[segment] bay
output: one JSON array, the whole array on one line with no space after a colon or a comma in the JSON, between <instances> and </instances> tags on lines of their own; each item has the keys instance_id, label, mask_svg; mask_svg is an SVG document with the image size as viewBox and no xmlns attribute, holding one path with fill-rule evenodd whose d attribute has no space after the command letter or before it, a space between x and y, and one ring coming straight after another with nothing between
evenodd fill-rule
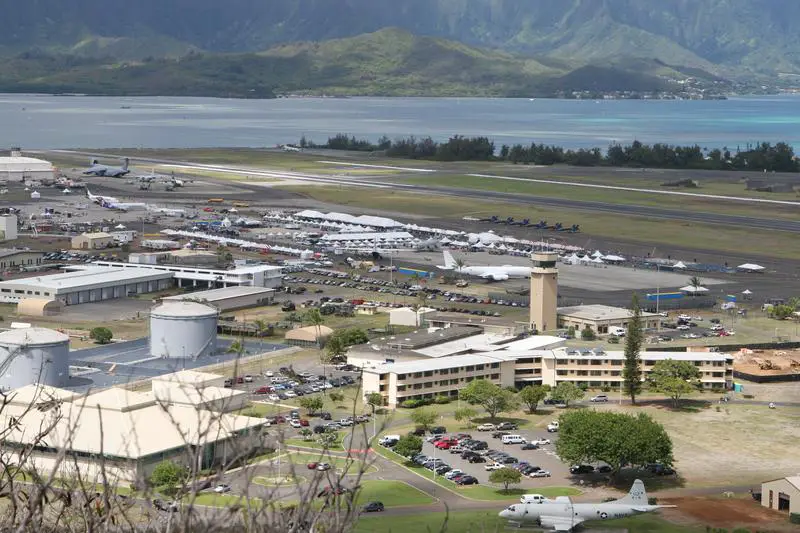
<instances>
[{"instance_id":1,"label":"bay","mask_svg":"<svg viewBox=\"0 0 800 533\"><path fill-rule=\"evenodd\" d=\"M628 143L636 139L646 143L697 144L705 148L745 146L749 143L783 141L800 147L800 96L741 97L722 101L505 99L459 98L296 98L265 100L163 97L105 97L29 95L0 95L0 147L20 146L25 149L146 147L151 148L262 147L297 142L302 135L319 143L340 132L374 140L385 134L391 138L413 135L443 140L454 134L489 136L497 145L536 142L573 148L597 146L604 149L612 142Z\"/></svg>"}]
</instances>

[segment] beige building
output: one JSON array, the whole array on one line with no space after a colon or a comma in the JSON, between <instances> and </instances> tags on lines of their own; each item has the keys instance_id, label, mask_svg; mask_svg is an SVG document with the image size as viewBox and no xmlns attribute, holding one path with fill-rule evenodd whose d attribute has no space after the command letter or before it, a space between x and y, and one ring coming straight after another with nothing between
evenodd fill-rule
<instances>
[{"instance_id":1,"label":"beige building","mask_svg":"<svg viewBox=\"0 0 800 533\"><path fill-rule=\"evenodd\" d=\"M17 314L24 316L35 316L39 317L52 316L59 314L63 308L63 303L59 300L54 299L52 300L44 298L26 298L19 301L17 305Z\"/></svg>"},{"instance_id":2,"label":"beige building","mask_svg":"<svg viewBox=\"0 0 800 533\"><path fill-rule=\"evenodd\" d=\"M475 379L487 379L503 387L513 386L519 388L529 384L546 384L554 386L561 382L569 382L594 388L609 387L616 390L621 386L624 351L611 352L560 348L549 350L530 350L512 348L500 349L490 352L465 354L432 359L379 364L363 370L363 393L380 392L384 397L387 405L392 408L408 399L434 398L439 395L455 397L464 385ZM642 381L658 361L669 359L690 361L700 369L702 386L707 389L723 389L732 387L733 373L733 359L730 355L708 352L642 352Z\"/></svg>"},{"instance_id":3,"label":"beige building","mask_svg":"<svg viewBox=\"0 0 800 533\"><path fill-rule=\"evenodd\" d=\"M285 340L287 344L299 346L316 346L323 345L329 336L333 333L332 329L323 325L318 326L308 326L289 330L285 335Z\"/></svg>"},{"instance_id":4,"label":"beige building","mask_svg":"<svg viewBox=\"0 0 800 533\"><path fill-rule=\"evenodd\" d=\"M153 395L161 404L194 406L216 412L231 412L243 409L249 402L248 392L244 390L236 390L224 387L225 376L189 370L182 370L175 373L153 378L151 386Z\"/></svg>"},{"instance_id":5,"label":"beige building","mask_svg":"<svg viewBox=\"0 0 800 533\"><path fill-rule=\"evenodd\" d=\"M422 325L425 317L436 311L433 309L424 307L417 310L409 307L402 307L404 308L391 309L389 312L389 324L399 326L418 327Z\"/></svg>"},{"instance_id":6,"label":"beige building","mask_svg":"<svg viewBox=\"0 0 800 533\"><path fill-rule=\"evenodd\" d=\"M515 336L526 332L529 328L527 323L513 322L501 317L496 317L480 316L462 313L450 312L432 312L423 316L423 327L445 328L458 327L477 327L487 333Z\"/></svg>"},{"instance_id":7,"label":"beige building","mask_svg":"<svg viewBox=\"0 0 800 533\"><path fill-rule=\"evenodd\" d=\"M761 489L761 502L762 506L779 511L788 512L794 514L800 514L800 475L797 475L764 482Z\"/></svg>"},{"instance_id":8,"label":"beige building","mask_svg":"<svg viewBox=\"0 0 800 533\"><path fill-rule=\"evenodd\" d=\"M4 214L0 216L0 241L12 241L17 239L18 233L18 217L14 214Z\"/></svg>"},{"instance_id":9,"label":"beige building","mask_svg":"<svg viewBox=\"0 0 800 533\"><path fill-rule=\"evenodd\" d=\"M533 264L531 269L530 312L530 328L535 331L549 331L557 328L557 321L558 271L556 265L558 257L557 252L533 252L531 256Z\"/></svg>"},{"instance_id":10,"label":"beige building","mask_svg":"<svg viewBox=\"0 0 800 533\"><path fill-rule=\"evenodd\" d=\"M103 232L99 232L95 233L83 233L72 238L71 243L72 249L90 250L103 249L113 245L115 241L111 234Z\"/></svg>"},{"instance_id":11,"label":"beige building","mask_svg":"<svg viewBox=\"0 0 800 533\"><path fill-rule=\"evenodd\" d=\"M7 425L15 420L20 430L7 434L1 449L13 456L23 446L33 446L31 459L25 468L35 468L43 474L49 475L54 471L58 477L72 477L78 474L90 482L99 482L102 461L110 482L134 483L146 479L158 463L167 459L189 466L196 462L197 468L209 468L216 464L227 463L243 453L262 448L265 436L263 419L220 413L205 409L202 401L195 405L160 400L152 393L140 393L114 388L83 397L69 391L33 385L13 391L12 401L0 415L0 423ZM42 427L50 428L43 439L40 434ZM62 451L67 459L58 461ZM38 405L37 409L29 409L29 405Z\"/></svg>"},{"instance_id":12,"label":"beige building","mask_svg":"<svg viewBox=\"0 0 800 533\"><path fill-rule=\"evenodd\" d=\"M0 249L0 271L17 270L24 267L41 265L43 260L44 254L43 252L19 249Z\"/></svg>"},{"instance_id":13,"label":"beige building","mask_svg":"<svg viewBox=\"0 0 800 533\"><path fill-rule=\"evenodd\" d=\"M245 286L231 286L231 287L192 292L163 298L163 301L182 301L186 300L207 303L215 307L221 312L225 312L240 309L269 305L273 302L275 290L269 288Z\"/></svg>"},{"instance_id":14,"label":"beige building","mask_svg":"<svg viewBox=\"0 0 800 533\"><path fill-rule=\"evenodd\" d=\"M603 305L593 304L558 308L558 323L560 328L574 327L577 337L582 330L588 327L597 334L601 335L609 333L609 328L620 327L625 329L632 315L629 309ZM642 329L655 329L660 327L661 317L655 313L641 312Z\"/></svg>"}]
</instances>

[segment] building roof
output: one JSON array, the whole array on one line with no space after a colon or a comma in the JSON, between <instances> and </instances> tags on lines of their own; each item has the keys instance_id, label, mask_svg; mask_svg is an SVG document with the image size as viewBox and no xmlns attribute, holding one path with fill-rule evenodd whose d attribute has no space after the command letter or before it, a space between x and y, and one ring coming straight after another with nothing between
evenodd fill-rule
<instances>
[{"instance_id":1,"label":"building roof","mask_svg":"<svg viewBox=\"0 0 800 533\"><path fill-rule=\"evenodd\" d=\"M32 298L28 297L19 301L17 305L17 313L20 315L40 316L48 308L52 310L59 309L64 306L63 305L60 300L45 298Z\"/></svg>"},{"instance_id":2,"label":"building roof","mask_svg":"<svg viewBox=\"0 0 800 533\"><path fill-rule=\"evenodd\" d=\"M371 344L397 349L403 349L418 350L430 346L435 346L450 341L464 338L482 333L479 328L469 327L452 327L450 328L436 329L432 331L426 329L422 329L407 333L384 337L373 340Z\"/></svg>"},{"instance_id":3,"label":"building roof","mask_svg":"<svg viewBox=\"0 0 800 533\"><path fill-rule=\"evenodd\" d=\"M11 257L22 254L35 254L44 255L44 253L36 250L16 249L0 249L0 258Z\"/></svg>"},{"instance_id":4,"label":"building roof","mask_svg":"<svg viewBox=\"0 0 800 533\"><path fill-rule=\"evenodd\" d=\"M80 395L73 391L58 388L40 384L30 384L14 390L7 394L8 401L13 405L28 406L52 400L65 401L70 401Z\"/></svg>"},{"instance_id":5,"label":"building roof","mask_svg":"<svg viewBox=\"0 0 800 533\"><path fill-rule=\"evenodd\" d=\"M438 312L430 313L423 316L424 321L430 321L445 322L458 325L471 325L483 327L488 326L496 326L515 327L517 324L507 318L497 317L492 317L469 315L461 313Z\"/></svg>"},{"instance_id":6,"label":"building roof","mask_svg":"<svg viewBox=\"0 0 800 533\"><path fill-rule=\"evenodd\" d=\"M154 397L160 402L167 404L177 404L192 405L197 407L201 407L205 404L222 400L232 400L235 398L241 398L249 395L248 391L213 386L209 386L182 384L154 390Z\"/></svg>"},{"instance_id":7,"label":"building roof","mask_svg":"<svg viewBox=\"0 0 800 533\"><path fill-rule=\"evenodd\" d=\"M363 372L376 373L388 373L405 374L453 368L483 364L497 363L509 360L511 359L506 355L498 355L494 353L490 355L484 354L477 354L457 355L435 359L422 359L418 361L412 361L396 363L382 363L373 368L365 368Z\"/></svg>"},{"instance_id":8,"label":"building roof","mask_svg":"<svg viewBox=\"0 0 800 533\"><path fill-rule=\"evenodd\" d=\"M788 476L783 478L779 478L766 481L761 484L764 484L779 481L785 481L789 483L794 487L800 491L800 474L795 476Z\"/></svg>"},{"instance_id":9,"label":"building roof","mask_svg":"<svg viewBox=\"0 0 800 533\"><path fill-rule=\"evenodd\" d=\"M86 267L79 270L55 274L16 279L0 282L0 287L23 287L50 289L56 291L74 289L83 289L98 285L109 285L158 279L169 278L173 276L172 272L153 271L141 269L131 269L107 267Z\"/></svg>"},{"instance_id":10,"label":"building roof","mask_svg":"<svg viewBox=\"0 0 800 533\"><path fill-rule=\"evenodd\" d=\"M173 383L199 385L215 381L225 377L217 374L184 369L176 372L160 376L154 377L152 381L163 381Z\"/></svg>"},{"instance_id":11,"label":"building roof","mask_svg":"<svg viewBox=\"0 0 800 533\"><path fill-rule=\"evenodd\" d=\"M489 334L483 333L447 342L441 343L415 350L416 353L428 357L444 357L473 351L489 352L505 348L500 343L515 338L509 335Z\"/></svg>"},{"instance_id":12,"label":"building roof","mask_svg":"<svg viewBox=\"0 0 800 533\"><path fill-rule=\"evenodd\" d=\"M589 305L583 305L567 307L561 307L557 309L557 315L566 316L580 320L598 321L611 320L625 320L631 318L631 311L626 308L616 307L598 304L593 304ZM656 313L641 312L641 316L646 317L657 317Z\"/></svg>"},{"instance_id":13,"label":"building roof","mask_svg":"<svg viewBox=\"0 0 800 533\"><path fill-rule=\"evenodd\" d=\"M565 345L566 340L560 337L544 335L532 335L513 341L501 344L497 347L506 351L518 351L541 350L554 348Z\"/></svg>"},{"instance_id":14,"label":"building roof","mask_svg":"<svg viewBox=\"0 0 800 533\"><path fill-rule=\"evenodd\" d=\"M17 345L40 345L64 343L69 341L69 337L62 333L51 329L39 327L32 327L28 328L13 329L0 333L0 344L6 345L10 344Z\"/></svg>"},{"instance_id":15,"label":"building roof","mask_svg":"<svg viewBox=\"0 0 800 533\"><path fill-rule=\"evenodd\" d=\"M192 292L163 298L163 301L171 301L191 299L192 300L204 300L209 302L213 302L238 297L256 295L265 295L276 292L274 289L261 287L249 286L231 286L226 288L222 288L203 291Z\"/></svg>"},{"instance_id":16,"label":"building roof","mask_svg":"<svg viewBox=\"0 0 800 533\"><path fill-rule=\"evenodd\" d=\"M331 328L324 325L318 326L308 326L289 330L285 335L285 339L292 340L312 342L316 342L320 339L330 336L333 332ZM319 330L319 338L317 335Z\"/></svg>"},{"instance_id":17,"label":"building roof","mask_svg":"<svg viewBox=\"0 0 800 533\"><path fill-rule=\"evenodd\" d=\"M93 239L108 238L112 238L112 235L108 233L104 232L97 232L93 233L81 233L83 234L76 236L79 237L83 237Z\"/></svg>"},{"instance_id":18,"label":"building roof","mask_svg":"<svg viewBox=\"0 0 800 533\"><path fill-rule=\"evenodd\" d=\"M731 357L727 354L712 352L673 352L641 351L640 356L643 361L657 361L669 359L677 361L709 361L724 362ZM583 359L597 359L624 360L624 351L606 351L603 349L575 349L563 348L550 351L545 351L542 353L552 353L554 357L560 358Z\"/></svg>"},{"instance_id":19,"label":"building roof","mask_svg":"<svg viewBox=\"0 0 800 533\"><path fill-rule=\"evenodd\" d=\"M131 391L122 388L114 387L90 395L81 400L80 403L88 408L95 408L99 407L105 410L109 410L125 412L144 408L156 403L155 398L151 395L143 393Z\"/></svg>"},{"instance_id":20,"label":"building roof","mask_svg":"<svg viewBox=\"0 0 800 533\"><path fill-rule=\"evenodd\" d=\"M219 313L218 309L202 303L184 300L165 300L159 305L153 308L150 313L151 317L157 316L160 317L178 317L183 318L200 317L217 316Z\"/></svg>"},{"instance_id":21,"label":"building roof","mask_svg":"<svg viewBox=\"0 0 800 533\"><path fill-rule=\"evenodd\" d=\"M177 257L182 257L186 258L191 257L216 257L216 253L212 252L208 250L196 250L184 248L179 249L167 252L167 254Z\"/></svg>"},{"instance_id":22,"label":"building roof","mask_svg":"<svg viewBox=\"0 0 800 533\"><path fill-rule=\"evenodd\" d=\"M52 171L54 166L48 161L34 158L19 156L0 156L0 172L19 171Z\"/></svg>"}]
</instances>

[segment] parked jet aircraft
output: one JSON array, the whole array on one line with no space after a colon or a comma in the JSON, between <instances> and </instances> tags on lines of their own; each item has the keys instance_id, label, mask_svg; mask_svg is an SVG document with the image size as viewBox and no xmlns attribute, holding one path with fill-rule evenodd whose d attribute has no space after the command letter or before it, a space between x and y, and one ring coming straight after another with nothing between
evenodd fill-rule
<instances>
[{"instance_id":1,"label":"parked jet aircraft","mask_svg":"<svg viewBox=\"0 0 800 533\"><path fill-rule=\"evenodd\" d=\"M113 177L121 177L126 175L131 172L128 167L129 163L129 158L124 158L122 167L116 167L104 165L101 165L97 159L90 159L90 167L83 172L84 175L104 176Z\"/></svg>"},{"instance_id":2,"label":"parked jet aircraft","mask_svg":"<svg viewBox=\"0 0 800 533\"><path fill-rule=\"evenodd\" d=\"M87 187L86 195L89 200L105 208L126 211L133 209L143 209L147 208L147 204L143 203L130 203L120 202L117 198L108 196L94 195L91 193Z\"/></svg>"},{"instance_id":3,"label":"parked jet aircraft","mask_svg":"<svg viewBox=\"0 0 800 533\"><path fill-rule=\"evenodd\" d=\"M437 267L444 270L452 270L459 273L478 277L492 281L504 281L513 278L530 278L531 272L530 267L506 265L500 266L467 266L457 267L456 262L452 255L449 251L445 250L443 253L445 265Z\"/></svg>"},{"instance_id":4,"label":"parked jet aircraft","mask_svg":"<svg viewBox=\"0 0 800 533\"><path fill-rule=\"evenodd\" d=\"M645 486L641 480L635 480L628 494L624 497L614 501L602 503L574 503L566 497L558 497L555 502L515 504L500 512L499 516L513 522L520 523L536 523L540 526L562 532L568 532L585 521L615 519L652 511L666 507L675 507L667 505L649 505Z\"/></svg>"},{"instance_id":5,"label":"parked jet aircraft","mask_svg":"<svg viewBox=\"0 0 800 533\"><path fill-rule=\"evenodd\" d=\"M86 195L88 199L92 202L96 204L100 204L104 201L111 202L117 202L118 200L114 197L97 195L93 195L87 187L86 190Z\"/></svg>"}]
</instances>

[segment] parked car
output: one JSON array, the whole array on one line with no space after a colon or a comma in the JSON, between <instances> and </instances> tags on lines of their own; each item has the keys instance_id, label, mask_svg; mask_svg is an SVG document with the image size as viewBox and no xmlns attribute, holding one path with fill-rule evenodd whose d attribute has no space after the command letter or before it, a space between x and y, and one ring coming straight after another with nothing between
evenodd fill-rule
<instances>
[{"instance_id":1,"label":"parked car","mask_svg":"<svg viewBox=\"0 0 800 533\"><path fill-rule=\"evenodd\" d=\"M537 439L532 439L531 443L537 446L551 445L551 440L546 438L539 438Z\"/></svg>"},{"instance_id":2,"label":"parked car","mask_svg":"<svg viewBox=\"0 0 800 533\"><path fill-rule=\"evenodd\" d=\"M509 433L504 431L499 431L492 433L492 438L499 439L507 435L509 435Z\"/></svg>"},{"instance_id":3,"label":"parked car","mask_svg":"<svg viewBox=\"0 0 800 533\"><path fill-rule=\"evenodd\" d=\"M155 508L162 511L173 512L178 512L178 504L175 502L166 502L162 500L158 499L154 499L152 503Z\"/></svg>"},{"instance_id":4,"label":"parked car","mask_svg":"<svg viewBox=\"0 0 800 533\"><path fill-rule=\"evenodd\" d=\"M510 422L502 422L495 427L499 430L514 430L518 429L518 428L517 424Z\"/></svg>"},{"instance_id":5,"label":"parked car","mask_svg":"<svg viewBox=\"0 0 800 533\"><path fill-rule=\"evenodd\" d=\"M483 457L479 455L474 455L476 456L471 456L467 459L469 463L473 464L478 463L485 463L486 459Z\"/></svg>"},{"instance_id":6,"label":"parked car","mask_svg":"<svg viewBox=\"0 0 800 533\"><path fill-rule=\"evenodd\" d=\"M490 463L485 465L484 468L486 471L490 471L499 470L505 467L501 464L497 462L494 463Z\"/></svg>"},{"instance_id":7,"label":"parked car","mask_svg":"<svg viewBox=\"0 0 800 533\"><path fill-rule=\"evenodd\" d=\"M462 470L458 469L453 469L446 473L444 476L446 479L451 480L458 475L461 474L463 475L464 473Z\"/></svg>"},{"instance_id":8,"label":"parked car","mask_svg":"<svg viewBox=\"0 0 800 533\"><path fill-rule=\"evenodd\" d=\"M571 474L586 474L593 473L595 469L592 465L574 465L569 468Z\"/></svg>"},{"instance_id":9,"label":"parked car","mask_svg":"<svg viewBox=\"0 0 800 533\"><path fill-rule=\"evenodd\" d=\"M435 435L443 434L447 432L446 428L443 426L438 426L430 429L430 432Z\"/></svg>"},{"instance_id":10,"label":"parked car","mask_svg":"<svg viewBox=\"0 0 800 533\"><path fill-rule=\"evenodd\" d=\"M254 379L253 376L248 374L244 376L244 382L248 383L252 383Z\"/></svg>"},{"instance_id":11,"label":"parked car","mask_svg":"<svg viewBox=\"0 0 800 533\"><path fill-rule=\"evenodd\" d=\"M384 512L385 508L383 503L378 501L368 502L362 509L362 512Z\"/></svg>"},{"instance_id":12,"label":"parked car","mask_svg":"<svg viewBox=\"0 0 800 533\"><path fill-rule=\"evenodd\" d=\"M534 478L540 478L551 477L551 473L548 471L542 470L538 470L529 474L529 477Z\"/></svg>"},{"instance_id":13,"label":"parked car","mask_svg":"<svg viewBox=\"0 0 800 533\"><path fill-rule=\"evenodd\" d=\"M230 492L231 490L231 486L227 484L218 484L218 485L213 488L215 489L213 489L215 493L223 493Z\"/></svg>"},{"instance_id":14,"label":"parked car","mask_svg":"<svg viewBox=\"0 0 800 533\"><path fill-rule=\"evenodd\" d=\"M559 422L557 421L553 421L547 425L547 431L552 433L554 432L558 432L559 428Z\"/></svg>"},{"instance_id":15,"label":"parked car","mask_svg":"<svg viewBox=\"0 0 800 533\"><path fill-rule=\"evenodd\" d=\"M597 395L592 397L590 400L591 402L600 403L608 402L609 400L608 396L604 394L600 394L602 395Z\"/></svg>"},{"instance_id":16,"label":"parked car","mask_svg":"<svg viewBox=\"0 0 800 533\"><path fill-rule=\"evenodd\" d=\"M323 462L318 464L317 463L316 470L319 471L326 471L331 469L331 465L328 463Z\"/></svg>"},{"instance_id":17,"label":"parked car","mask_svg":"<svg viewBox=\"0 0 800 533\"><path fill-rule=\"evenodd\" d=\"M479 431L492 431L496 430L496 426L493 424L489 423L486 423L478 425L476 429Z\"/></svg>"},{"instance_id":18,"label":"parked car","mask_svg":"<svg viewBox=\"0 0 800 533\"><path fill-rule=\"evenodd\" d=\"M463 476L459 478L454 482L459 485L473 485L478 484L478 480L475 477L467 475L468 476Z\"/></svg>"},{"instance_id":19,"label":"parked car","mask_svg":"<svg viewBox=\"0 0 800 533\"><path fill-rule=\"evenodd\" d=\"M532 442L527 442L529 443L524 443L521 447L522 450L535 450L539 448L540 447Z\"/></svg>"}]
</instances>

